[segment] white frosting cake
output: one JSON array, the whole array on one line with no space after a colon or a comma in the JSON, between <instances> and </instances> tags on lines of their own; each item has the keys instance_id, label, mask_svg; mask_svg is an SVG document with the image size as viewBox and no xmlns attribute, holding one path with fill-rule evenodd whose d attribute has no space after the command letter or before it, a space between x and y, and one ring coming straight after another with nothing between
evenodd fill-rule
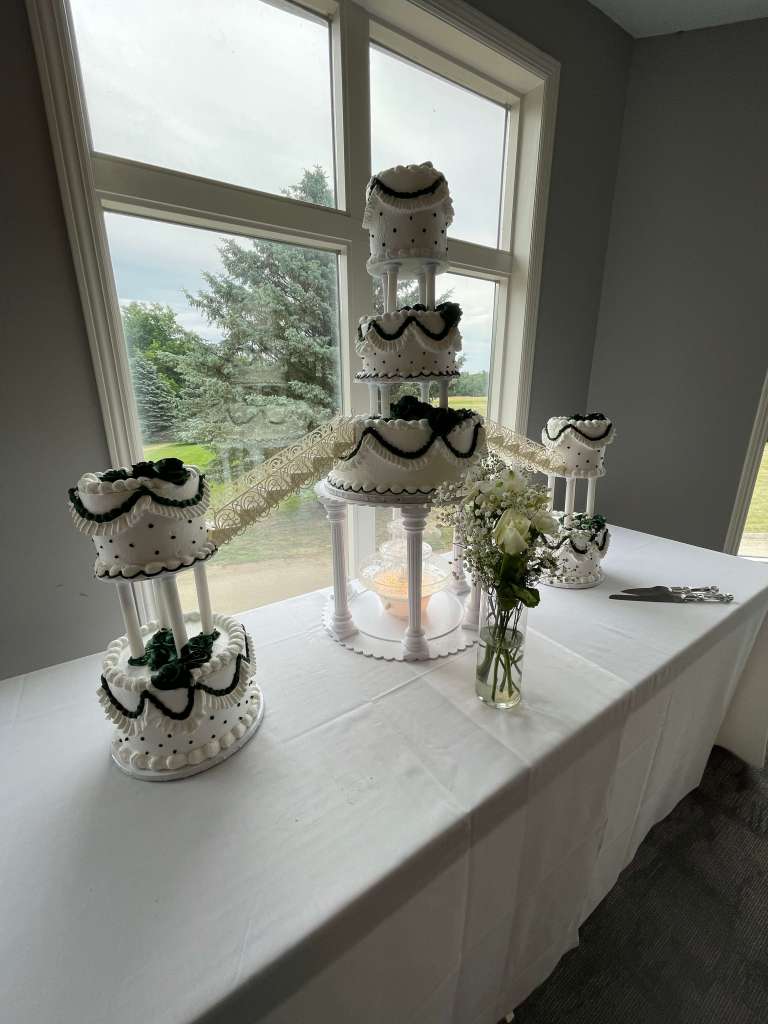
<instances>
[{"instance_id":1,"label":"white frosting cake","mask_svg":"<svg viewBox=\"0 0 768 1024\"><path fill-rule=\"evenodd\" d=\"M610 542L610 533L603 518L575 515L571 525L566 525L567 517L561 515L561 527L558 535L553 541L545 540L546 545L554 552L557 563L557 570L552 579L544 581L559 587L579 589L594 586L602 581L603 573L600 564L608 550Z\"/></svg>"},{"instance_id":2,"label":"white frosting cake","mask_svg":"<svg viewBox=\"0 0 768 1024\"><path fill-rule=\"evenodd\" d=\"M443 410L427 405L408 395L393 406L393 418L385 419L379 416L356 417L354 423L355 444L349 455L335 465L327 478L330 486L345 491L385 494L429 494L442 483L460 480L473 465L486 454L486 443L482 417L468 410ZM401 410L407 413L408 418L402 418L397 414Z\"/></svg>"},{"instance_id":3,"label":"white frosting cake","mask_svg":"<svg viewBox=\"0 0 768 1024\"><path fill-rule=\"evenodd\" d=\"M565 467L562 471L563 476L582 478L593 478L605 475L604 460L604 448L614 441L615 432L612 422L599 412L585 415L563 416L551 417L542 432L542 441L546 448L557 451L564 458Z\"/></svg>"},{"instance_id":4,"label":"white frosting cake","mask_svg":"<svg viewBox=\"0 0 768 1024\"><path fill-rule=\"evenodd\" d=\"M456 355L462 349L462 340L458 326L462 310L456 303L445 302L430 310L420 305L403 308L394 312L361 318L358 330L357 352L362 357L363 369L355 375L359 380L394 379L410 379L424 377L457 376Z\"/></svg>"},{"instance_id":5,"label":"white frosting cake","mask_svg":"<svg viewBox=\"0 0 768 1024\"><path fill-rule=\"evenodd\" d=\"M205 516L210 500L209 486L197 467L184 465L177 459L166 459L155 462L139 463L131 468L84 474L69 493L72 516L77 528L92 539L97 551L94 570L97 576L122 577L130 579L155 576L166 571L173 571L209 557L217 548L208 538Z\"/></svg>"},{"instance_id":6,"label":"white frosting cake","mask_svg":"<svg viewBox=\"0 0 768 1024\"><path fill-rule=\"evenodd\" d=\"M184 616L190 642L178 659L170 632L161 630L155 622L140 629L148 651L140 664L133 664L126 636L113 640L106 652L98 695L107 716L117 728L112 748L116 759L126 767L163 773L201 764L237 744L261 716L261 694L251 679L255 671L253 644L242 625L227 616L213 615L214 639L203 637L198 613Z\"/></svg>"},{"instance_id":7,"label":"white frosting cake","mask_svg":"<svg viewBox=\"0 0 768 1024\"><path fill-rule=\"evenodd\" d=\"M446 179L430 162L417 165L399 166L383 171L372 177L367 188L363 227L368 231L370 255L366 265L371 274L381 273L394 263L398 265L401 280L423 273L425 263L434 264L438 270L445 269L447 262L447 230L453 219L453 208Z\"/></svg>"}]
</instances>

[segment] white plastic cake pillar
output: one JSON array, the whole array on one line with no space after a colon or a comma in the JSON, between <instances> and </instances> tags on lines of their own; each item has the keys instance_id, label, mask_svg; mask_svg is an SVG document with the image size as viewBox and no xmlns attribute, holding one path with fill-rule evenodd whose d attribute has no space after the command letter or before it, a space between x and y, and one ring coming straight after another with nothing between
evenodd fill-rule
<instances>
[{"instance_id":1,"label":"white plastic cake pillar","mask_svg":"<svg viewBox=\"0 0 768 1024\"><path fill-rule=\"evenodd\" d=\"M193 572L194 572L198 606L201 623L201 630L203 634L208 635L213 632L213 620L210 596L207 580L206 567L205 562L197 562L194 566Z\"/></svg>"},{"instance_id":2,"label":"white plastic cake pillar","mask_svg":"<svg viewBox=\"0 0 768 1024\"><path fill-rule=\"evenodd\" d=\"M434 265L428 265L425 271L426 285L425 304L428 309L433 309L435 305L435 277L436 269Z\"/></svg>"},{"instance_id":3,"label":"white plastic cake pillar","mask_svg":"<svg viewBox=\"0 0 768 1024\"><path fill-rule=\"evenodd\" d=\"M439 406L444 409L448 407L449 379L443 379L438 382L439 396Z\"/></svg>"},{"instance_id":4,"label":"white plastic cake pillar","mask_svg":"<svg viewBox=\"0 0 768 1024\"><path fill-rule=\"evenodd\" d=\"M419 303L426 306L426 277L423 273L418 275L419 297Z\"/></svg>"},{"instance_id":5,"label":"white plastic cake pillar","mask_svg":"<svg viewBox=\"0 0 768 1024\"><path fill-rule=\"evenodd\" d=\"M428 404L430 400L430 381L422 381L420 384L420 393L421 401Z\"/></svg>"},{"instance_id":6,"label":"white plastic cake pillar","mask_svg":"<svg viewBox=\"0 0 768 1024\"><path fill-rule=\"evenodd\" d=\"M574 512L576 480L573 476L566 479L566 486L564 512L567 516L571 516Z\"/></svg>"},{"instance_id":7,"label":"white plastic cake pillar","mask_svg":"<svg viewBox=\"0 0 768 1024\"><path fill-rule=\"evenodd\" d=\"M317 494L324 506L331 530L331 536L333 571L333 613L331 619L331 627L336 637L342 640L352 635L357 631L350 611L348 600L348 580L346 566L346 539L347 509L345 504Z\"/></svg>"},{"instance_id":8,"label":"white plastic cake pillar","mask_svg":"<svg viewBox=\"0 0 768 1024\"><path fill-rule=\"evenodd\" d=\"M481 587L474 581L471 586L471 591L465 607L465 613L463 623L464 628L476 631L479 630L480 607L481 597Z\"/></svg>"},{"instance_id":9,"label":"white plastic cake pillar","mask_svg":"<svg viewBox=\"0 0 768 1024\"><path fill-rule=\"evenodd\" d=\"M371 416L379 414L379 391L377 385L374 383L368 383L369 399L369 410Z\"/></svg>"},{"instance_id":10,"label":"white plastic cake pillar","mask_svg":"<svg viewBox=\"0 0 768 1024\"><path fill-rule=\"evenodd\" d=\"M160 582L162 589L164 601L177 652L180 656L182 648L186 645L188 639L176 583L175 576L167 575L161 578Z\"/></svg>"},{"instance_id":11,"label":"white plastic cake pillar","mask_svg":"<svg viewBox=\"0 0 768 1024\"><path fill-rule=\"evenodd\" d=\"M388 384L378 384L380 394L381 416L385 418L390 416L391 395L392 385Z\"/></svg>"},{"instance_id":12,"label":"white plastic cake pillar","mask_svg":"<svg viewBox=\"0 0 768 1024\"><path fill-rule=\"evenodd\" d=\"M464 562L464 546L460 526L455 526L453 534L452 555L452 577L451 588L455 594L467 594L471 589L466 576Z\"/></svg>"},{"instance_id":13,"label":"white plastic cake pillar","mask_svg":"<svg viewBox=\"0 0 768 1024\"><path fill-rule=\"evenodd\" d=\"M427 505L403 505L401 512L403 525L406 535L409 619L402 642L404 660L408 661L429 659L429 648L421 618L422 580L422 555L423 533L426 526Z\"/></svg>"},{"instance_id":14,"label":"white plastic cake pillar","mask_svg":"<svg viewBox=\"0 0 768 1024\"><path fill-rule=\"evenodd\" d=\"M397 307L397 294L398 272L398 267L396 266L388 270L386 277L387 283L385 312L390 313L395 311Z\"/></svg>"},{"instance_id":15,"label":"white plastic cake pillar","mask_svg":"<svg viewBox=\"0 0 768 1024\"><path fill-rule=\"evenodd\" d=\"M159 579L153 579L152 584L153 594L156 607L157 621L162 628L170 628L170 622L165 604L161 582Z\"/></svg>"},{"instance_id":16,"label":"white plastic cake pillar","mask_svg":"<svg viewBox=\"0 0 768 1024\"><path fill-rule=\"evenodd\" d=\"M131 658L141 658L145 652L140 630L140 625L131 585L127 580L118 580L117 584L118 594L127 635Z\"/></svg>"},{"instance_id":17,"label":"white plastic cake pillar","mask_svg":"<svg viewBox=\"0 0 768 1024\"><path fill-rule=\"evenodd\" d=\"M555 488L556 478L554 475L547 475L547 481L548 507L551 511L554 507Z\"/></svg>"},{"instance_id":18,"label":"white plastic cake pillar","mask_svg":"<svg viewBox=\"0 0 768 1024\"><path fill-rule=\"evenodd\" d=\"M588 477L586 505L586 514L590 516L594 514L597 477Z\"/></svg>"}]
</instances>

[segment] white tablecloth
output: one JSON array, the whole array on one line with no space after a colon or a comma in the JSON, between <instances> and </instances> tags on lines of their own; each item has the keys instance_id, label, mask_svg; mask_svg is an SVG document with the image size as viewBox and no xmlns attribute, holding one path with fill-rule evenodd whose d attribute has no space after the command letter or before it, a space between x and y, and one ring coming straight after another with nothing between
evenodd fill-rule
<instances>
[{"instance_id":1,"label":"white tablecloth","mask_svg":"<svg viewBox=\"0 0 768 1024\"><path fill-rule=\"evenodd\" d=\"M335 646L318 625L324 595L314 594L244 615L254 635L267 712L262 728L250 745L217 769L182 782L157 786L129 779L108 762L108 728L95 699L99 658L92 657L0 683L0 769L4 833L0 845L0 1017L14 1024L174 1024L178 1022L298 1024L494 1024L541 982L576 939L579 925L609 889L649 828L697 783L716 738L749 760L762 761L768 727L766 692L768 576L765 566L617 529L603 587L581 592L545 590L541 607L531 614L522 707L510 712L492 711L473 696L473 652L428 664L381 663ZM640 605L607 601L607 594L626 585L660 583L717 583L738 595L732 607Z\"/></svg>"}]
</instances>

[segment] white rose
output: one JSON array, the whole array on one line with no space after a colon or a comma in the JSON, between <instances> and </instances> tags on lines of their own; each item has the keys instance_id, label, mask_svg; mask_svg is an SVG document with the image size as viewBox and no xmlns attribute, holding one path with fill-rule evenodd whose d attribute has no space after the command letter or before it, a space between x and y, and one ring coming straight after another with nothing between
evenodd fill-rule
<instances>
[{"instance_id":1,"label":"white rose","mask_svg":"<svg viewBox=\"0 0 768 1024\"><path fill-rule=\"evenodd\" d=\"M507 509L497 523L493 533L494 541L501 550L510 555L519 553L528 547L528 534L531 524L527 518L511 509Z\"/></svg>"},{"instance_id":2,"label":"white rose","mask_svg":"<svg viewBox=\"0 0 768 1024\"><path fill-rule=\"evenodd\" d=\"M525 489L525 482L521 476L511 468L500 474L501 485L504 491L511 494L521 494Z\"/></svg>"},{"instance_id":3,"label":"white rose","mask_svg":"<svg viewBox=\"0 0 768 1024\"><path fill-rule=\"evenodd\" d=\"M559 527L558 522L552 514L548 512L539 512L532 520L534 528L541 533L550 536L554 536L558 533Z\"/></svg>"}]
</instances>

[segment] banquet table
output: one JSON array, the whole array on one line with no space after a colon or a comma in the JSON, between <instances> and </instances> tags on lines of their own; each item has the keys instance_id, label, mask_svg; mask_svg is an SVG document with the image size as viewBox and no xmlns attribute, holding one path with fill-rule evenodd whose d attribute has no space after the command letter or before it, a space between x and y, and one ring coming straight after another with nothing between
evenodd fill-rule
<instances>
[{"instance_id":1,"label":"banquet table","mask_svg":"<svg viewBox=\"0 0 768 1024\"><path fill-rule=\"evenodd\" d=\"M522 705L511 711L492 710L475 699L473 685L474 650L429 663L388 663L356 655L331 641L319 624L325 591L249 611L241 617L255 639L259 681L267 700L264 723L252 742L216 769L182 781L153 785L126 777L108 759L109 730L96 700L100 658L94 655L0 683L0 755L3 819L0 853L0 1007L8 1024L189 1024L362 1024L495 1024L526 997L578 941L578 927L610 889L650 828L699 782L713 743L721 743L752 764L763 764L768 733L768 566L616 528L602 586L586 591L544 589L541 606L530 614ZM607 595L630 585L717 583L735 594L733 605L660 605L610 601Z\"/></svg>"}]
</instances>

